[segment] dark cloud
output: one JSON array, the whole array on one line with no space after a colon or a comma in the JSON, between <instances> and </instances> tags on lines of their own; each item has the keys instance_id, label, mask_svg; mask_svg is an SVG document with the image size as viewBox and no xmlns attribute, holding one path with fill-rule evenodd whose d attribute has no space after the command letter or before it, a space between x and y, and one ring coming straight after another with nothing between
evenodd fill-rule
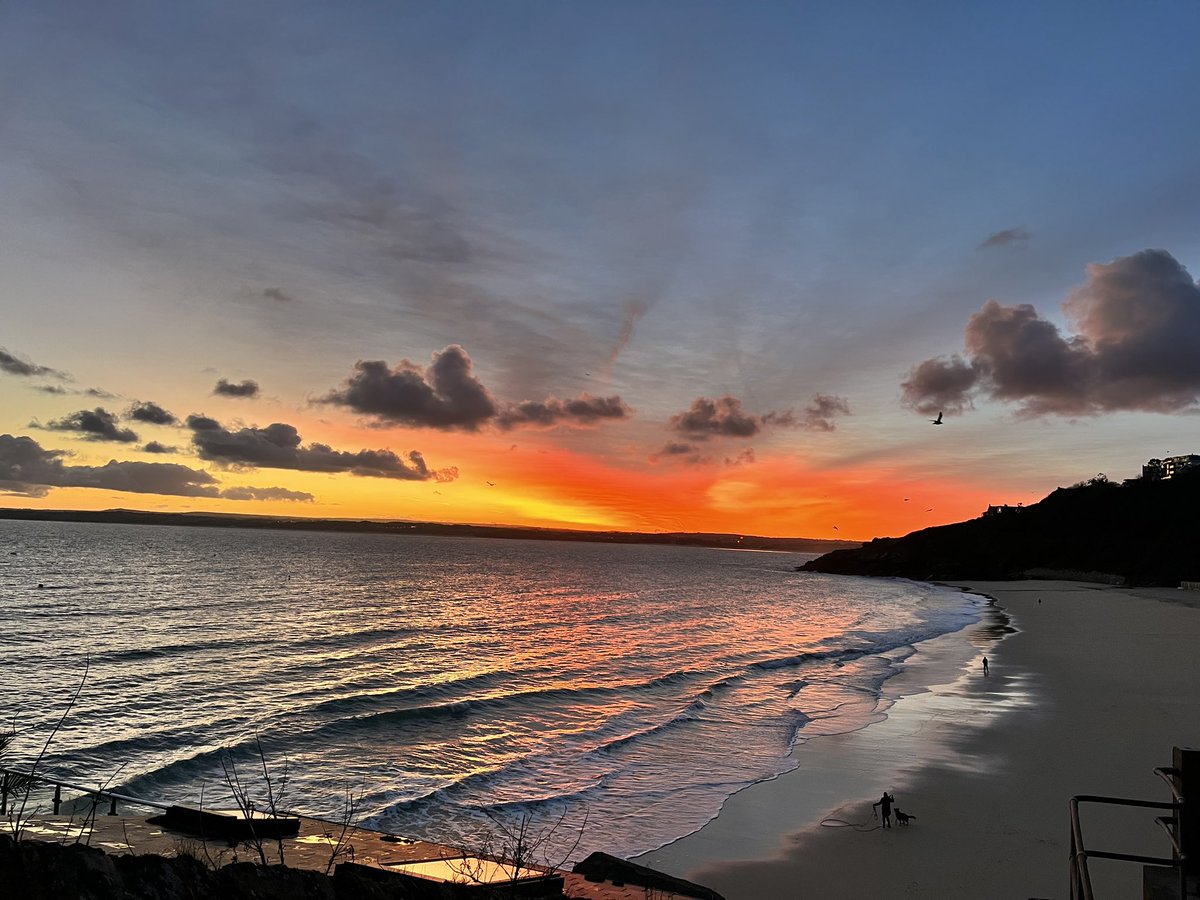
<instances>
[{"instance_id":1,"label":"dark cloud","mask_svg":"<svg viewBox=\"0 0 1200 900\"><path fill-rule=\"evenodd\" d=\"M265 428L249 427L233 431L223 428L213 419L202 416L189 416L187 423L193 432L193 442L202 459L238 466L275 468L328 473L347 472L355 475L410 480L450 481L457 477L457 468L430 470L419 451L411 451L404 460L389 450L338 451L318 442L302 447L301 437L294 426L283 423L273 423Z\"/></svg>"},{"instance_id":2,"label":"dark cloud","mask_svg":"<svg viewBox=\"0 0 1200 900\"><path fill-rule=\"evenodd\" d=\"M980 249L1006 246L1011 244L1027 242L1032 235L1023 227L1017 227L995 232L978 245Z\"/></svg>"},{"instance_id":3,"label":"dark cloud","mask_svg":"<svg viewBox=\"0 0 1200 900\"><path fill-rule=\"evenodd\" d=\"M143 452L158 454L168 454L177 452L177 448L164 445L156 441L150 441L141 448Z\"/></svg>"},{"instance_id":4,"label":"dark cloud","mask_svg":"<svg viewBox=\"0 0 1200 900\"><path fill-rule=\"evenodd\" d=\"M755 453L753 448L746 448L733 457L726 457L723 463L727 466L737 466L753 464L756 460Z\"/></svg>"},{"instance_id":5,"label":"dark cloud","mask_svg":"<svg viewBox=\"0 0 1200 900\"><path fill-rule=\"evenodd\" d=\"M111 441L125 443L135 442L139 439L137 434L129 429L123 429L118 426L117 416L101 407L91 410L81 410L60 419L53 420L43 427L50 430L78 432L84 434L88 440L99 441Z\"/></svg>"},{"instance_id":6,"label":"dark cloud","mask_svg":"<svg viewBox=\"0 0 1200 900\"><path fill-rule=\"evenodd\" d=\"M262 290L262 296L267 299L284 303L291 303L294 299L291 295L279 288L271 287Z\"/></svg>"},{"instance_id":7,"label":"dark cloud","mask_svg":"<svg viewBox=\"0 0 1200 900\"><path fill-rule=\"evenodd\" d=\"M0 346L0 371L19 376L47 376L59 378L67 378L66 374L49 367L35 364L10 353Z\"/></svg>"},{"instance_id":8,"label":"dark cloud","mask_svg":"<svg viewBox=\"0 0 1200 900\"><path fill-rule=\"evenodd\" d=\"M216 395L241 398L251 398L259 395L259 386L257 382L252 380L246 380L239 383L233 383L221 377L212 392Z\"/></svg>"},{"instance_id":9,"label":"dark cloud","mask_svg":"<svg viewBox=\"0 0 1200 900\"><path fill-rule=\"evenodd\" d=\"M941 411L951 415L962 413L973 405L969 394L982 374L974 366L957 356L925 360L912 369L901 386L907 404L922 414L931 414Z\"/></svg>"},{"instance_id":10,"label":"dark cloud","mask_svg":"<svg viewBox=\"0 0 1200 900\"><path fill-rule=\"evenodd\" d=\"M218 497L216 481L209 473L170 463L121 462L112 460L103 466L71 466L63 462L64 452L45 449L28 436L0 435L0 490L31 496L44 496L50 487L84 487L136 493L146 493L202 497Z\"/></svg>"},{"instance_id":11,"label":"dark cloud","mask_svg":"<svg viewBox=\"0 0 1200 900\"><path fill-rule=\"evenodd\" d=\"M132 404L126 412L125 417L133 420L150 424L163 425L173 425L178 423L176 416L154 403L147 401L139 401Z\"/></svg>"},{"instance_id":12,"label":"dark cloud","mask_svg":"<svg viewBox=\"0 0 1200 900\"><path fill-rule=\"evenodd\" d=\"M692 440L706 440L712 437L752 437L768 427L820 427L816 422L828 420L828 416L836 413L837 409L827 409L822 420L821 411L827 408L830 400L835 404L845 402L835 398L822 398L824 402L811 407L812 416L806 415L805 419L799 421L791 411L777 412L772 411L760 416L745 412L739 399L728 395L714 400L702 397L696 399L688 410L669 418L668 427L687 436Z\"/></svg>"},{"instance_id":13,"label":"dark cloud","mask_svg":"<svg viewBox=\"0 0 1200 900\"><path fill-rule=\"evenodd\" d=\"M299 502L311 502L315 499L311 493L295 491L279 487L268 487L264 488L239 486L225 489L221 493L222 498L232 500L284 501Z\"/></svg>"},{"instance_id":14,"label":"dark cloud","mask_svg":"<svg viewBox=\"0 0 1200 900\"><path fill-rule=\"evenodd\" d=\"M108 391L97 388L89 388L84 391L84 395L100 399L116 399L116 395Z\"/></svg>"},{"instance_id":15,"label":"dark cloud","mask_svg":"<svg viewBox=\"0 0 1200 900\"><path fill-rule=\"evenodd\" d=\"M761 417L748 414L742 410L741 401L731 396L725 396L714 400L702 397L696 399L688 410L672 417L667 424L674 430L690 435L695 439L703 440L713 436L748 437L758 434L764 426Z\"/></svg>"},{"instance_id":16,"label":"dark cloud","mask_svg":"<svg viewBox=\"0 0 1200 900\"><path fill-rule=\"evenodd\" d=\"M359 361L341 389L329 393L320 401L346 406L360 413L377 416L380 420L414 426L473 431L497 415L497 406L489 392L473 374L470 357L461 346L451 345L434 355L430 366L424 369L404 358L393 370L383 361Z\"/></svg>"},{"instance_id":17,"label":"dark cloud","mask_svg":"<svg viewBox=\"0 0 1200 900\"><path fill-rule=\"evenodd\" d=\"M708 457L704 455L700 446L686 442L668 442L661 450L650 455L650 460L655 461L662 459L669 459L689 464L698 464L708 461Z\"/></svg>"},{"instance_id":18,"label":"dark cloud","mask_svg":"<svg viewBox=\"0 0 1200 900\"><path fill-rule=\"evenodd\" d=\"M1088 281L1068 298L1062 308L1077 334L1065 337L1054 323L1041 319L1030 304L1007 307L992 299L969 320L966 330L966 357L929 359L914 368L902 386L905 402L919 412L958 411L970 406L974 394L1019 404L1020 415L1092 415L1124 409L1168 413L1194 408L1200 400L1200 288L1182 265L1164 250L1148 250L1107 263L1088 266Z\"/></svg>"},{"instance_id":19,"label":"dark cloud","mask_svg":"<svg viewBox=\"0 0 1200 900\"><path fill-rule=\"evenodd\" d=\"M45 384L43 385L37 385L35 389L48 394L57 395L64 395L71 393L65 387L58 385Z\"/></svg>"},{"instance_id":20,"label":"dark cloud","mask_svg":"<svg viewBox=\"0 0 1200 900\"><path fill-rule=\"evenodd\" d=\"M824 431L828 432L836 430L835 417L850 414L850 409L847 401L843 398L831 395L816 394L811 399L809 404L805 409L803 417L797 422L798 426L810 430Z\"/></svg>"},{"instance_id":21,"label":"dark cloud","mask_svg":"<svg viewBox=\"0 0 1200 900\"><path fill-rule=\"evenodd\" d=\"M694 445L684 442L669 442L659 451L659 455L669 456L676 455L685 455L697 452L699 448Z\"/></svg>"},{"instance_id":22,"label":"dark cloud","mask_svg":"<svg viewBox=\"0 0 1200 900\"><path fill-rule=\"evenodd\" d=\"M562 424L591 425L601 420L624 419L630 415L631 410L619 396L597 397L584 393L578 399L562 400L552 396L543 401L525 401L507 406L496 418L497 425L505 430L526 425L548 427Z\"/></svg>"}]
</instances>

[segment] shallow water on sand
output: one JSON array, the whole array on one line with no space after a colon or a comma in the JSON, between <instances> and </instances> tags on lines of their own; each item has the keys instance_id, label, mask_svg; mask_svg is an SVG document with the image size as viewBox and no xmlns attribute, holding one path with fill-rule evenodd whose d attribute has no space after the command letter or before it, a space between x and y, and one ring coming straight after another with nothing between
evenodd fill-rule
<instances>
[{"instance_id":1,"label":"shallow water on sand","mask_svg":"<svg viewBox=\"0 0 1200 900\"><path fill-rule=\"evenodd\" d=\"M837 578L793 571L808 556L675 547L360 534L0 521L0 712L20 729L17 757L35 756L87 668L84 688L49 750L45 766L74 781L101 783L147 799L227 804L226 772L231 761L245 778L260 770L258 742L277 777L287 767L286 808L313 815L340 816L348 791L363 795L360 814L368 825L448 843L474 842L504 819L565 824L550 843L569 845L583 831L574 859L595 848L626 856L659 846L704 825L731 794L796 766L790 749L813 736L851 731L877 718L885 684L919 643L978 621L984 600L953 590L904 581Z\"/></svg>"}]
</instances>

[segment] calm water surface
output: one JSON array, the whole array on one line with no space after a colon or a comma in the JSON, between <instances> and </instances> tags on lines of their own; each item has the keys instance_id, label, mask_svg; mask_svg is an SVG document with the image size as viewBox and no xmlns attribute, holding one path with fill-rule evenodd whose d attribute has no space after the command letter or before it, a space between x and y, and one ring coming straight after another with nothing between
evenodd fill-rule
<instances>
[{"instance_id":1,"label":"calm water surface","mask_svg":"<svg viewBox=\"0 0 1200 900\"><path fill-rule=\"evenodd\" d=\"M595 848L625 856L647 851L702 826L732 792L798 765L790 749L812 736L861 727L874 714L881 686L918 642L979 620L981 598L913 582L826 577L793 571L808 556L669 547L380 535L0 521L0 714L18 725L21 756L34 755L90 664L86 685L47 757L47 769L152 799L228 805L222 757L251 773L260 739L273 770L288 769L287 807L306 814L338 816L347 792L362 793L366 824L450 844L475 840L496 816L587 826L576 858Z\"/></svg>"}]
</instances>

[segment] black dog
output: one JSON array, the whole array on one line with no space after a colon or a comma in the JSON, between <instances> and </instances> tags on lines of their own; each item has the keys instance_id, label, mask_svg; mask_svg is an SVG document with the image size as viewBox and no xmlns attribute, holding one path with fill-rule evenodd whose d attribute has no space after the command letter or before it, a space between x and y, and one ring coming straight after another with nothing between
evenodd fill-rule
<instances>
[{"instance_id":1,"label":"black dog","mask_svg":"<svg viewBox=\"0 0 1200 900\"><path fill-rule=\"evenodd\" d=\"M915 819L916 815L912 815L902 812L898 807L894 811L898 824L902 826L907 826L911 820Z\"/></svg>"}]
</instances>

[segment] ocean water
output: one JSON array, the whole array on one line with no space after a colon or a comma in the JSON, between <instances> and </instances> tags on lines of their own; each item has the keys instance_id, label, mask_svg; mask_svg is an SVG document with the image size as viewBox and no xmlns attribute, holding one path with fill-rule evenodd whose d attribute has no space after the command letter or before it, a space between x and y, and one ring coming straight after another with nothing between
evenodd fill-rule
<instances>
[{"instance_id":1,"label":"ocean water","mask_svg":"<svg viewBox=\"0 0 1200 900\"><path fill-rule=\"evenodd\" d=\"M259 790L263 755L277 785L286 770L284 808L338 819L350 794L361 798L355 817L369 826L439 842L474 844L525 819L550 835L545 851L580 858L594 849L631 857L701 828L733 792L803 764L793 748L815 736L857 729L877 718L882 686L920 642L979 621L983 599L950 589L899 580L840 578L793 571L806 555L673 547L386 535L0 521L0 717L17 727L16 760L34 757L88 670L81 693L48 750L43 770L156 801L229 806L229 765Z\"/></svg>"}]
</instances>

